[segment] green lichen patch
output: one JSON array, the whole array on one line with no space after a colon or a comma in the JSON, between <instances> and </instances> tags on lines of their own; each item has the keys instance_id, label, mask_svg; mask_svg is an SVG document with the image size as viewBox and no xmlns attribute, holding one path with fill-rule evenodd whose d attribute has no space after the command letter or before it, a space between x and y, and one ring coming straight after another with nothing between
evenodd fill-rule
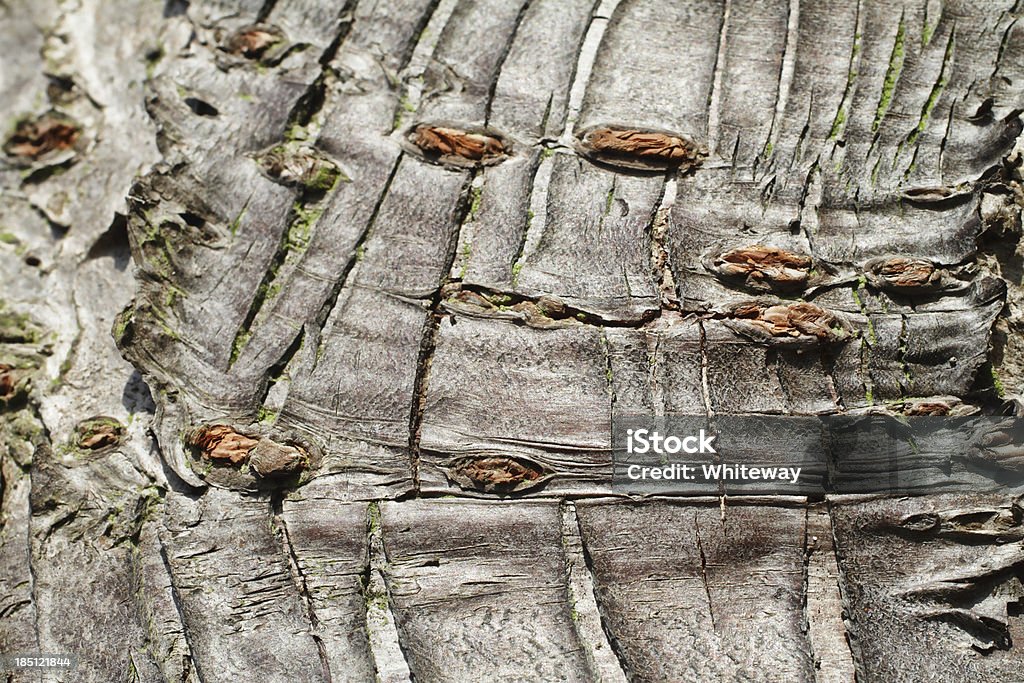
<instances>
[{"instance_id":1,"label":"green lichen patch","mask_svg":"<svg viewBox=\"0 0 1024 683\"><path fill-rule=\"evenodd\" d=\"M33 322L28 315L7 310L6 305L0 300L0 343L27 344L34 344L39 342L42 332L38 325Z\"/></svg>"}]
</instances>

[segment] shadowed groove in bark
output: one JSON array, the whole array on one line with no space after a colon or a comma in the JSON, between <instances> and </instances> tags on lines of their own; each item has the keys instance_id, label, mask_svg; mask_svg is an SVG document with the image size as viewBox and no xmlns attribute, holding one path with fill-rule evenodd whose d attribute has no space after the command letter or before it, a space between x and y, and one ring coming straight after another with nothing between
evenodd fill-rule
<instances>
[{"instance_id":1,"label":"shadowed groove in bark","mask_svg":"<svg viewBox=\"0 0 1024 683\"><path fill-rule=\"evenodd\" d=\"M847 607L843 603L836 546L833 540L834 531L827 504L806 506L804 528L804 557L802 595L803 622L816 681L823 683L855 683L857 676L845 620Z\"/></svg>"},{"instance_id":2,"label":"shadowed groove in bark","mask_svg":"<svg viewBox=\"0 0 1024 683\"><path fill-rule=\"evenodd\" d=\"M573 128L579 116L587 88L604 34L616 9L622 0L596 0L591 21L579 46L566 109L562 139L571 138Z\"/></svg>"},{"instance_id":3,"label":"shadowed groove in bark","mask_svg":"<svg viewBox=\"0 0 1024 683\"><path fill-rule=\"evenodd\" d=\"M609 622L610 620L603 605L596 577L593 559L587 546L581 522L573 504L571 517L575 520L576 527L575 532L578 536L586 573L586 580L592 588L591 594L603 634L604 641L608 643L610 650L614 655L617 665L617 672L621 674L624 679L631 682L636 680L635 675L631 668L621 645L612 630ZM602 661L602 667L608 667L609 663Z\"/></svg>"},{"instance_id":4,"label":"shadowed groove in bark","mask_svg":"<svg viewBox=\"0 0 1024 683\"><path fill-rule=\"evenodd\" d=\"M809 508L805 508L803 531L803 555L801 589L801 615L803 632L808 634L808 655L812 664L816 662L814 640L809 636L811 627L808 610L809 567L812 551L809 545L809 537L808 522Z\"/></svg>"},{"instance_id":5,"label":"shadowed groove in bark","mask_svg":"<svg viewBox=\"0 0 1024 683\"><path fill-rule=\"evenodd\" d=\"M290 253L295 251L304 252L313 238L313 231L330 193L303 187L296 199L288 228L282 232L281 241L251 303L248 311L235 337L228 363L228 370L232 367L252 335L251 327L265 305L272 296L278 272L285 263ZM287 131L310 126L325 104L330 65L351 29L352 21L341 21L335 37L319 57L318 62L321 66L321 72L296 103L288 117ZM301 329L279 359L273 365L277 368L284 368L301 344L302 333ZM351 10L357 0L348 0L338 13L339 19ZM267 0L261 12L263 18L269 14L277 0Z\"/></svg>"},{"instance_id":6,"label":"shadowed groove in bark","mask_svg":"<svg viewBox=\"0 0 1024 683\"><path fill-rule=\"evenodd\" d=\"M520 240L516 254L511 264L511 286L515 288L517 276L525 261L536 249L543 236L546 219L546 210L548 190L554 163L554 156L557 152L549 154L542 153L538 161L534 162L530 175L528 220Z\"/></svg>"},{"instance_id":7,"label":"shadowed groove in bark","mask_svg":"<svg viewBox=\"0 0 1024 683\"><path fill-rule=\"evenodd\" d=\"M659 306L662 313L667 309L679 310L679 298L676 289L677 278L672 268L672 260L670 250L665 238L669 227L669 217L677 195L679 170L671 169L666 172L661 188L661 194L652 211L651 218L643 232L650 239L651 269L656 275L659 297Z\"/></svg>"},{"instance_id":8,"label":"shadowed groove in bark","mask_svg":"<svg viewBox=\"0 0 1024 683\"><path fill-rule=\"evenodd\" d=\"M358 238L351 256L336 279L329 293L314 320L317 327L322 334L331 315L337 304L340 294L353 270L359 261L359 255L371 235L378 216L392 183L405 156L404 154L398 154L374 206L364 229ZM324 340L321 333L316 358L320 357L323 348Z\"/></svg>"},{"instance_id":9,"label":"shadowed groove in bark","mask_svg":"<svg viewBox=\"0 0 1024 683\"><path fill-rule=\"evenodd\" d=\"M277 4L278 0L265 0L256 17L256 23L261 23L265 22L272 12Z\"/></svg>"},{"instance_id":10,"label":"shadowed groove in bark","mask_svg":"<svg viewBox=\"0 0 1024 683\"><path fill-rule=\"evenodd\" d=\"M282 514L282 506L284 494L278 492L271 497L269 510L272 524L279 532L279 536L282 546L282 551L286 554L290 568L293 581L302 601L310 628L310 635L315 643L319 656L325 683L331 683L332 679L327 650L324 642L318 631L320 623L312 603L305 575L297 556L289 534L287 523Z\"/></svg>"},{"instance_id":11,"label":"shadowed groove in bark","mask_svg":"<svg viewBox=\"0 0 1024 683\"><path fill-rule=\"evenodd\" d=\"M722 76L727 46L727 39L732 0L724 0L724 7L719 28L715 63L712 74L712 83L708 98L707 138L709 155L713 156L717 154L720 141L719 123L721 114L721 102Z\"/></svg>"},{"instance_id":12,"label":"shadowed groove in bark","mask_svg":"<svg viewBox=\"0 0 1024 683\"><path fill-rule=\"evenodd\" d=\"M366 611L368 639L377 680L393 683L415 680L410 670L407 650L394 612L386 570L388 562L383 543L383 533L379 503L373 501L368 505L366 530L368 554L366 567L362 581Z\"/></svg>"},{"instance_id":13,"label":"shadowed groove in bark","mask_svg":"<svg viewBox=\"0 0 1024 683\"><path fill-rule=\"evenodd\" d=\"M418 29L418 39L412 43L407 53L402 56L401 67L398 71L402 82L395 84L401 94L397 100L392 133L402 127L403 109L414 113L418 108L422 94L422 83L423 75L431 59L438 40L458 5L460 0L432 0L430 7L424 14Z\"/></svg>"},{"instance_id":14,"label":"shadowed groove in bark","mask_svg":"<svg viewBox=\"0 0 1024 683\"><path fill-rule=\"evenodd\" d=\"M832 534L832 541L838 572L838 588L841 598L846 640L848 644L854 668L856 683L862 683L864 674L867 670L858 639L856 623L851 617L852 605L848 593L849 582L846 573L844 560L836 528L833 511L834 503L827 499L824 504L828 513Z\"/></svg>"},{"instance_id":15,"label":"shadowed groove in bark","mask_svg":"<svg viewBox=\"0 0 1024 683\"><path fill-rule=\"evenodd\" d=\"M287 131L297 126L305 127L311 123L316 115L322 111L325 103L328 78L332 74L331 63L336 57L341 46L350 33L353 23L347 16L358 4L359 0L346 0L344 5L338 11L337 16L339 20L338 30L331 42L318 57L317 62L321 67L320 75L310 84L305 93L297 102L289 118Z\"/></svg>"},{"instance_id":16,"label":"shadowed groove in bark","mask_svg":"<svg viewBox=\"0 0 1024 683\"><path fill-rule=\"evenodd\" d=\"M849 102L853 95L860 67L860 63L862 56L861 44L864 18L863 5L863 0L858 0L856 8L853 39L851 43L851 49L847 71L847 79L845 88L834 117L829 135L829 140L833 141L833 154L844 130L848 116Z\"/></svg>"},{"instance_id":17,"label":"shadowed groove in bark","mask_svg":"<svg viewBox=\"0 0 1024 683\"><path fill-rule=\"evenodd\" d=\"M512 29L504 45L493 74L487 96L487 104L485 108L484 121L484 125L487 126L490 120L495 94L499 79L499 76L513 46L515 41L516 36L523 21L532 4L533 0L524 0L515 19Z\"/></svg>"},{"instance_id":18,"label":"shadowed groove in bark","mask_svg":"<svg viewBox=\"0 0 1024 683\"><path fill-rule=\"evenodd\" d=\"M459 229L452 231L446 250L445 264L441 282L431 297L430 313L424 326L419 352L413 391L413 403L410 411L409 424L409 447L414 491L418 493L420 488L419 475L419 464L421 456L420 440L423 416L426 404L430 367L437 341L441 316L440 308L444 286L451 278L451 271L457 255L460 233L470 213L473 182L481 171L475 170L468 174L461 191L456 211Z\"/></svg>"},{"instance_id":19,"label":"shadowed groove in bark","mask_svg":"<svg viewBox=\"0 0 1024 683\"><path fill-rule=\"evenodd\" d=\"M702 582L707 602L709 615L713 631L717 631L718 627L715 615L714 602L710 590L708 581L707 564L707 560L703 544L697 512L694 512L693 521L697 548L701 564L700 569ZM724 496L722 500L724 504Z\"/></svg>"},{"instance_id":20,"label":"shadowed groove in bark","mask_svg":"<svg viewBox=\"0 0 1024 683\"><path fill-rule=\"evenodd\" d=\"M775 151L781 132L780 120L784 116L789 99L790 89L792 85L795 68L799 30L800 0L789 0L787 13L787 27L776 90L775 104L767 138L760 154L755 160L752 175L756 178L759 160L763 158L767 161L765 169L765 176L775 168Z\"/></svg>"},{"instance_id":21,"label":"shadowed groove in bark","mask_svg":"<svg viewBox=\"0 0 1024 683\"><path fill-rule=\"evenodd\" d=\"M175 576L171 567L166 547L161 539L159 539L161 559L166 572L170 579L171 590L173 602L182 626L182 634L189 652L189 658L198 678L198 683L204 683L205 679L200 661L191 654L195 651L193 645L193 637L190 633L190 627L185 617L178 586L175 581ZM187 661L183 665L183 683L188 677Z\"/></svg>"},{"instance_id":22,"label":"shadowed groove in bark","mask_svg":"<svg viewBox=\"0 0 1024 683\"><path fill-rule=\"evenodd\" d=\"M606 683L624 683L627 679L624 669L604 629L603 618L596 598L594 574L585 557L585 550L575 505L572 501L563 499L560 504L563 549L565 554L567 595L569 602L574 629L584 649L594 679Z\"/></svg>"}]
</instances>

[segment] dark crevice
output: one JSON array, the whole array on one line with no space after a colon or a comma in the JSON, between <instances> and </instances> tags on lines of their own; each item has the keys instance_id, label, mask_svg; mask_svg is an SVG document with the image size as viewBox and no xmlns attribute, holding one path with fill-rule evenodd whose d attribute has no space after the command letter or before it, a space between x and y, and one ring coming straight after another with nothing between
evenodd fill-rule
<instances>
[{"instance_id":1,"label":"dark crevice","mask_svg":"<svg viewBox=\"0 0 1024 683\"><path fill-rule=\"evenodd\" d=\"M196 115L204 117L211 118L219 116L219 110L211 104L201 99L194 97L185 97L184 102Z\"/></svg>"},{"instance_id":2,"label":"dark crevice","mask_svg":"<svg viewBox=\"0 0 1024 683\"><path fill-rule=\"evenodd\" d=\"M335 308L341 292L347 283L349 277L359 260L359 255L371 234L377 218L402 161L402 154L395 161L374 206L366 225L356 242L352 254L339 275L335 280L331 290L314 319L314 323L322 333L332 312ZM325 340L321 334L316 357L319 358Z\"/></svg>"},{"instance_id":3,"label":"dark crevice","mask_svg":"<svg viewBox=\"0 0 1024 683\"><path fill-rule=\"evenodd\" d=\"M488 125L490 120L496 90L504 64L508 57L514 44L518 31L525 16L533 0L525 0L521 6L506 40L491 79L487 97L487 103L484 116L484 126Z\"/></svg>"},{"instance_id":4,"label":"dark crevice","mask_svg":"<svg viewBox=\"0 0 1024 683\"><path fill-rule=\"evenodd\" d=\"M602 630L614 654L625 679L631 682L638 680L628 661L622 645L613 632L602 602L597 575L592 557L585 539L581 521L578 514L575 515L582 553L586 570L590 576L593 589L593 594Z\"/></svg>"},{"instance_id":5,"label":"dark crevice","mask_svg":"<svg viewBox=\"0 0 1024 683\"><path fill-rule=\"evenodd\" d=\"M248 343L255 320L268 302L276 296L274 288L279 272L291 253L308 248L316 221L322 212L323 194L306 189L302 192L296 201L290 215L288 226L282 231L279 243L250 304L249 308L235 336L227 368L231 369ZM302 330L295 337L301 338Z\"/></svg>"},{"instance_id":6,"label":"dark crevice","mask_svg":"<svg viewBox=\"0 0 1024 683\"><path fill-rule=\"evenodd\" d=\"M514 285L516 271L516 267L521 261L523 257L531 225L534 217L528 213L528 218L525 225L522 230L516 253L509 266L512 276L512 280ZM529 177L529 184L526 193L528 207L532 205L537 176L544 159L544 154L540 153L535 155L531 161L531 165Z\"/></svg>"},{"instance_id":7,"label":"dark crevice","mask_svg":"<svg viewBox=\"0 0 1024 683\"><path fill-rule=\"evenodd\" d=\"M163 564L170 581L172 601L177 612L178 618L182 626L182 635L184 639L199 683L204 683L205 679L200 662L201 658L195 656L195 650L193 646L193 637L190 633L189 625L185 617L185 611L178 588L174 580L175 576L170 563L166 548L162 539L158 539L160 543L160 553ZM186 680L188 665L187 660L183 665L183 680Z\"/></svg>"},{"instance_id":8,"label":"dark crevice","mask_svg":"<svg viewBox=\"0 0 1024 683\"><path fill-rule=\"evenodd\" d=\"M316 114L321 111L326 101L329 77L333 72L329 65L333 61L339 50L341 45L350 33L353 21L345 17L353 3L349 0L339 12L339 24L337 33L332 41L320 56L318 62L322 67L321 72L296 103L289 115L285 130L291 130L297 127L302 128L308 126Z\"/></svg>"},{"instance_id":9,"label":"dark crevice","mask_svg":"<svg viewBox=\"0 0 1024 683\"><path fill-rule=\"evenodd\" d=\"M318 631L320 622L315 611L305 575L290 538L286 521L282 515L284 493L276 492L271 499L271 515L277 529L281 530L281 539L292 571L292 575L301 597L311 629L310 634L318 651L325 683L332 683L332 678L326 646Z\"/></svg>"},{"instance_id":10,"label":"dark crevice","mask_svg":"<svg viewBox=\"0 0 1024 683\"><path fill-rule=\"evenodd\" d=\"M277 3L277 0L265 0L255 19L255 24L264 23L273 11Z\"/></svg>"},{"instance_id":11,"label":"dark crevice","mask_svg":"<svg viewBox=\"0 0 1024 683\"><path fill-rule=\"evenodd\" d=\"M568 81L569 85L566 95L566 100L562 117L559 128L565 130L570 114L569 99L577 81L583 48L597 18L597 12L603 0L594 0L590 9L589 18L586 26L581 32L572 57L572 70ZM544 118L544 124L541 129L542 136L546 133L548 120L550 115L550 111L545 111ZM550 99L548 107L550 110Z\"/></svg>"},{"instance_id":12,"label":"dark crevice","mask_svg":"<svg viewBox=\"0 0 1024 683\"><path fill-rule=\"evenodd\" d=\"M189 8L190 4L189 0L165 0L163 11L163 18L170 18L185 15Z\"/></svg>"},{"instance_id":13,"label":"dark crevice","mask_svg":"<svg viewBox=\"0 0 1024 683\"><path fill-rule=\"evenodd\" d=\"M701 577L704 590L708 605L708 610L712 628L716 633L718 628L715 614L713 600L708 582L707 565L707 560L703 545L697 513L695 511L693 521L697 548L701 562Z\"/></svg>"},{"instance_id":14,"label":"dark crevice","mask_svg":"<svg viewBox=\"0 0 1024 683\"><path fill-rule=\"evenodd\" d=\"M817 660L814 649L814 643L810 635L811 622L808 607L809 569L810 561L815 549L810 546L810 538L808 525L811 508L807 507L804 511L803 526L803 537L802 544L803 550L801 588L801 611L802 629L806 637L808 661L813 665ZM818 680L816 672L813 679Z\"/></svg>"},{"instance_id":15,"label":"dark crevice","mask_svg":"<svg viewBox=\"0 0 1024 683\"><path fill-rule=\"evenodd\" d=\"M416 492L420 491L419 471L421 430L427 395L427 381L442 316L440 309L445 286L450 280L450 275L457 253L459 236L470 212L471 206L471 189L479 170L469 174L460 193L455 213L459 229L451 231L446 249L442 281L431 298L430 312L425 323L418 356L413 392L413 402L409 419L409 444L413 484Z\"/></svg>"},{"instance_id":16,"label":"dark crevice","mask_svg":"<svg viewBox=\"0 0 1024 683\"><path fill-rule=\"evenodd\" d=\"M846 571L835 521L832 502L826 498L825 503L832 535L833 550L838 573L837 579L842 609L842 613L845 630L845 637L851 656L854 668L855 683L868 683L873 680L867 673L864 657L857 638L857 622L852 618L851 609L851 602L848 592L848 582L846 576Z\"/></svg>"},{"instance_id":17,"label":"dark crevice","mask_svg":"<svg viewBox=\"0 0 1024 683\"><path fill-rule=\"evenodd\" d=\"M424 36L424 31L432 19L440 3L440 0L432 0L422 14L413 30L413 35L420 36L420 40L410 41L406 50L401 56L399 60L400 66L396 72L401 73L408 67L417 47Z\"/></svg>"},{"instance_id":18,"label":"dark crevice","mask_svg":"<svg viewBox=\"0 0 1024 683\"><path fill-rule=\"evenodd\" d=\"M402 627L394 608L392 598L392 588L389 575L385 570L388 560L383 541L383 532L380 505L375 501L368 504L366 528L367 555L362 578L363 598L365 605L376 604L380 610L379 600L383 597L384 604L382 608L389 614L394 627L394 637L405 664L411 682L415 683L416 677L411 665L412 660L407 644L407 640L402 631ZM371 586L375 572L380 576L382 595L371 593ZM373 650L372 641L368 641L371 652L371 658L378 680L381 674L376 654Z\"/></svg>"}]
</instances>

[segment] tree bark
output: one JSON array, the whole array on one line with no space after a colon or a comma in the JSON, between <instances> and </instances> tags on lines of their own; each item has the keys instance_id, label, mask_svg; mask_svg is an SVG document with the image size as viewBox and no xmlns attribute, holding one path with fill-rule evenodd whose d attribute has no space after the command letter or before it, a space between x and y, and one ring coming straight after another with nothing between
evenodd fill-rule
<instances>
[{"instance_id":1,"label":"tree bark","mask_svg":"<svg viewBox=\"0 0 1024 683\"><path fill-rule=\"evenodd\" d=\"M829 681L1016 681L1024 664L1024 535L1022 498L1003 492L893 496L627 498L612 488L611 422L622 415L1016 414L1022 383L1020 212L1024 36L1020 3L1001 1L599 0L238 0L0 0L0 107L4 111L0 188L0 654L76 654L77 671L8 671L6 681Z\"/></svg>"}]
</instances>

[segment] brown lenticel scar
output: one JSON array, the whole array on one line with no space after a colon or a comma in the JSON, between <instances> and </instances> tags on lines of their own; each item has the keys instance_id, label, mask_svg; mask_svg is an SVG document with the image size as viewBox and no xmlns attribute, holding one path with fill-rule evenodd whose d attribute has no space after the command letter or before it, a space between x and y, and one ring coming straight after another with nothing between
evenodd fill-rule
<instances>
[{"instance_id":1,"label":"brown lenticel scar","mask_svg":"<svg viewBox=\"0 0 1024 683\"><path fill-rule=\"evenodd\" d=\"M473 133L454 128L421 125L416 128L410 140L425 153L443 156L455 156L474 161L481 161L501 156L507 153L507 146L499 138L478 133Z\"/></svg>"},{"instance_id":2,"label":"brown lenticel scar","mask_svg":"<svg viewBox=\"0 0 1024 683\"><path fill-rule=\"evenodd\" d=\"M680 137L658 132L646 132L637 130L619 129L605 127L592 130L585 136L584 143L597 153L636 157L643 160L658 161L662 163L681 163L693 160L697 157L697 151L694 145Z\"/></svg>"}]
</instances>

